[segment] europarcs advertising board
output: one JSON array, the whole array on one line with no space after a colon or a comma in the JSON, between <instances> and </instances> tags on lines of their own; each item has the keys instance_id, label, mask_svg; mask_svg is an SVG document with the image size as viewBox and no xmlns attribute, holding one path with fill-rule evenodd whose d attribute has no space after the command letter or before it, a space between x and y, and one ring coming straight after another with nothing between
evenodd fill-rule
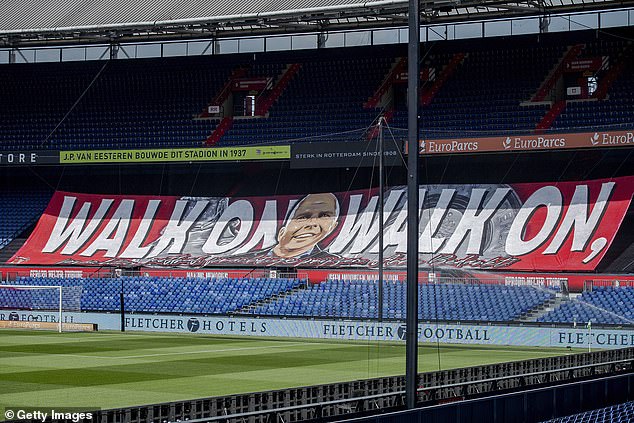
<instances>
[{"instance_id":1,"label":"europarcs advertising board","mask_svg":"<svg viewBox=\"0 0 634 423\"><path fill-rule=\"evenodd\" d=\"M388 341L405 342L405 324L400 322L386 322L323 320L315 320L194 316L182 316L162 314L128 314L125 318L126 331L245 336L303 338L331 340ZM606 329L581 325L575 328L456 324L419 323L418 338L420 342L456 344L525 346L592 348L621 348L634 346L634 330ZM101 313L64 313L64 321L70 323L96 323L99 330L120 330L120 315ZM1 310L0 320L17 320L57 322L58 313L14 310Z\"/></svg>"}]
</instances>

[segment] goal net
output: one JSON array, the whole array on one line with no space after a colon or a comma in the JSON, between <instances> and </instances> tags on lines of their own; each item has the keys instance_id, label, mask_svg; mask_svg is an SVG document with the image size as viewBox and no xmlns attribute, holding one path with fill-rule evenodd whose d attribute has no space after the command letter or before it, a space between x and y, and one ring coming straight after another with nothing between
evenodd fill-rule
<instances>
[{"instance_id":1,"label":"goal net","mask_svg":"<svg viewBox=\"0 0 634 423\"><path fill-rule=\"evenodd\" d=\"M20 311L30 311L30 320L56 324L58 331L62 332L62 324L64 321L64 313L81 311L81 304L82 286L48 286L26 285L8 285L0 284L0 311L4 310L9 312L6 320L21 320ZM15 313L9 311L19 311Z\"/></svg>"}]
</instances>

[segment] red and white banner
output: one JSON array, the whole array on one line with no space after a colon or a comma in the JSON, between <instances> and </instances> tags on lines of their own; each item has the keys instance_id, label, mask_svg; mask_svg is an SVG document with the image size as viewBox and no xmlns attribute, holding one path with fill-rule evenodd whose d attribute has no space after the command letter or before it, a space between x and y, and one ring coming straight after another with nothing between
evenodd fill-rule
<instances>
[{"instance_id":1,"label":"red and white banner","mask_svg":"<svg viewBox=\"0 0 634 423\"><path fill-rule=\"evenodd\" d=\"M113 196L56 192L30 238L8 263L31 265L85 265L127 267L235 267L374 268L378 267L378 197L376 189L350 192L250 198L200 197ZM419 262L422 268L446 268L560 271L593 271L612 242L629 207L634 189L634 176L608 180L500 185L420 185L419 198L420 221ZM386 268L401 269L406 266L407 192L406 187L391 187L384 195L384 263Z\"/></svg>"}]
</instances>

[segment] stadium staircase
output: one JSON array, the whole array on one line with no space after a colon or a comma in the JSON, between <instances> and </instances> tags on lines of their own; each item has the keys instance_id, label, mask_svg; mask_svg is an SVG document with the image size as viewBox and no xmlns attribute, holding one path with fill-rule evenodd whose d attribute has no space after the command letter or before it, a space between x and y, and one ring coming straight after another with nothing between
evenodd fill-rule
<instances>
[{"instance_id":1,"label":"stadium staircase","mask_svg":"<svg viewBox=\"0 0 634 423\"><path fill-rule=\"evenodd\" d=\"M269 92L264 92L256 99L255 116L260 117L268 117L269 110L272 106L280 97L292 79L300 70L302 64L296 63L286 65L286 68L279 77L273 88ZM209 137L205 141L205 146L215 146L221 139L234 125L234 116L224 116L220 123ZM220 94L219 94L211 105L217 105L224 104L226 109L228 99L232 91L235 79L245 76L246 72L246 68L238 68L232 75L228 83L223 88Z\"/></svg>"},{"instance_id":2,"label":"stadium staircase","mask_svg":"<svg viewBox=\"0 0 634 423\"><path fill-rule=\"evenodd\" d=\"M198 116L201 118L206 118L211 117L209 110L209 106L217 106L221 108L221 110L226 107L227 103L230 98L234 85L234 81L239 78L245 76L248 71L247 67L242 66L233 70L230 76L212 102L208 104L208 107ZM217 127L214 130L206 139L204 143L207 146L214 146L231 127L233 123L233 116L224 116Z\"/></svg>"},{"instance_id":3,"label":"stadium staircase","mask_svg":"<svg viewBox=\"0 0 634 423\"><path fill-rule=\"evenodd\" d=\"M560 61L551 71L544 80L539 88L530 101L533 102L538 102L547 101L552 90L565 71L566 67L569 63L577 58L586 45L583 44L577 44L570 47Z\"/></svg>"},{"instance_id":4,"label":"stadium staircase","mask_svg":"<svg viewBox=\"0 0 634 423\"><path fill-rule=\"evenodd\" d=\"M447 80L454 74L457 69L464 61L468 54L463 52L459 52L454 54L452 58L446 66L442 70L429 89L425 90L422 90L421 97L421 103L424 107L430 104L435 96Z\"/></svg>"},{"instance_id":5,"label":"stadium staircase","mask_svg":"<svg viewBox=\"0 0 634 423\"><path fill-rule=\"evenodd\" d=\"M217 106L221 107L225 105L231 94L234 84L234 80L241 77L245 76L248 71L247 67L242 66L233 70L230 76L220 91L208 106ZM200 118L210 117L209 111L208 107L200 114Z\"/></svg>"},{"instance_id":6,"label":"stadium staircase","mask_svg":"<svg viewBox=\"0 0 634 423\"><path fill-rule=\"evenodd\" d=\"M566 100L560 100L555 102L546 114L542 119L536 126L536 133L540 134L551 127L556 118L563 112L566 107Z\"/></svg>"},{"instance_id":7,"label":"stadium staircase","mask_svg":"<svg viewBox=\"0 0 634 423\"><path fill-rule=\"evenodd\" d=\"M616 64L609 69L605 76L601 78L598 86L592 97L601 100L605 99L607 97L607 93L610 88L617 79L627 65L632 63L634 52L633 44L628 44L623 50L616 60Z\"/></svg>"},{"instance_id":8,"label":"stadium staircase","mask_svg":"<svg viewBox=\"0 0 634 423\"><path fill-rule=\"evenodd\" d=\"M363 105L364 109L370 109L384 106L390 101L386 97L386 95L392 87L397 78L404 72L407 72L407 58L401 57L396 59L391 68L380 85L374 93Z\"/></svg>"},{"instance_id":9,"label":"stadium staircase","mask_svg":"<svg viewBox=\"0 0 634 423\"><path fill-rule=\"evenodd\" d=\"M256 104L256 115L261 116L265 116L271 107L278 99L282 94L294 76L298 73L301 68L301 63L293 63L288 66L271 91L265 96L259 98Z\"/></svg>"},{"instance_id":10,"label":"stadium staircase","mask_svg":"<svg viewBox=\"0 0 634 423\"><path fill-rule=\"evenodd\" d=\"M560 293L557 293L555 297L546 301L545 302L530 310L520 317L517 321L524 322L537 322L539 318L547 314L553 310L558 307L563 303L568 302L570 298Z\"/></svg>"},{"instance_id":11,"label":"stadium staircase","mask_svg":"<svg viewBox=\"0 0 634 423\"><path fill-rule=\"evenodd\" d=\"M587 101L569 101L566 108L552 124L552 128L560 131L573 129L579 127L592 128L609 127L615 130L631 130L632 102L634 95L634 77L629 67L634 59L632 55L634 51L630 42L626 40L614 40L609 42L589 42L584 50L589 57L603 57L604 61L597 80L597 89ZM610 268L603 271L613 272Z\"/></svg>"},{"instance_id":12,"label":"stadium staircase","mask_svg":"<svg viewBox=\"0 0 634 423\"><path fill-rule=\"evenodd\" d=\"M617 80L626 66L632 61L632 54L634 51L631 44L627 44L619 53L613 61L613 66L610 67L604 75L600 77L598 87L589 100L606 100L608 91ZM536 127L536 133L542 133L546 130L551 128L558 117L567 109L568 103L566 100L559 100L554 102L550 109ZM579 45L572 48L568 53L572 52L572 59L566 59L554 70L552 79L556 82L561 75L561 71L562 65L569 63L577 57L575 48L578 49ZM580 107L585 107L578 103L575 104L571 103L572 110L571 114L574 115Z\"/></svg>"},{"instance_id":13,"label":"stadium staircase","mask_svg":"<svg viewBox=\"0 0 634 423\"><path fill-rule=\"evenodd\" d=\"M617 325L622 326L626 325L630 327L634 324L634 288L628 287L597 286L590 291L586 290L582 294L578 294L571 299L577 300L564 303L547 315L539 318L538 322L557 323L580 323L592 321L593 324L604 325Z\"/></svg>"},{"instance_id":14,"label":"stadium staircase","mask_svg":"<svg viewBox=\"0 0 634 423\"><path fill-rule=\"evenodd\" d=\"M233 116L226 116L221 120L220 124L216 127L214 131L205 141L205 146L211 147L217 144L225 133L232 127L233 123Z\"/></svg>"},{"instance_id":15,"label":"stadium staircase","mask_svg":"<svg viewBox=\"0 0 634 423\"><path fill-rule=\"evenodd\" d=\"M238 309L229 314L244 315L251 315L256 314L255 311L258 307L272 303L278 300L282 300L286 297L291 296L307 288L307 283L303 283L297 287L291 289L281 293L274 294L267 298L257 301L253 302Z\"/></svg>"},{"instance_id":16,"label":"stadium staircase","mask_svg":"<svg viewBox=\"0 0 634 423\"><path fill-rule=\"evenodd\" d=\"M347 50L322 54L312 54L301 62L301 69L289 82L283 93L268 111L266 118L244 119L236 119L232 128L221 140L222 146L243 145L247 142L270 143L278 143L283 140L294 142L311 137L314 142L318 140L351 140L358 141L366 135L367 130L376 119L376 111L372 109L365 109L361 106L376 89L389 71L394 61L394 57L389 55L363 54L353 55ZM283 63L275 62L276 68L264 73L268 75L281 75L289 63L295 63L285 59Z\"/></svg>"}]
</instances>

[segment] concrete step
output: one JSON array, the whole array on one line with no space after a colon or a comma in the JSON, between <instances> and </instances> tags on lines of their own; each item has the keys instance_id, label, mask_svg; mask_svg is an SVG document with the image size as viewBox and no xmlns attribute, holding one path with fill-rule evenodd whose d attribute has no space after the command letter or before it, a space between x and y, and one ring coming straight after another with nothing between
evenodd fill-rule
<instances>
[{"instance_id":1,"label":"concrete step","mask_svg":"<svg viewBox=\"0 0 634 423\"><path fill-rule=\"evenodd\" d=\"M537 307L530 310L518 319L519 321L524 322L535 322L541 317L547 314L556 308L561 304L565 302L569 301L569 297L561 293L557 293L555 297L541 304Z\"/></svg>"}]
</instances>

